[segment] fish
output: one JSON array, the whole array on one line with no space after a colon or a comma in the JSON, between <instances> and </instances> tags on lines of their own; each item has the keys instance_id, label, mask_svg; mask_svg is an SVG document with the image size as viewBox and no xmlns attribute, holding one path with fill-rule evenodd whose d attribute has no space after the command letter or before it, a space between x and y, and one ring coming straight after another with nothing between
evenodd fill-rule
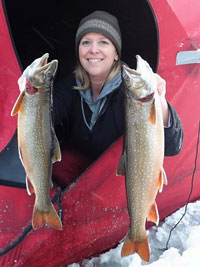
<instances>
[{"instance_id":1,"label":"fish","mask_svg":"<svg viewBox=\"0 0 200 267\"><path fill-rule=\"evenodd\" d=\"M150 252L147 235L145 227L146 221L151 221L158 225L159 221L159 215L157 205L155 200L158 192L162 192L163 184L167 184L167 178L163 167L164 155L164 129L161 105L157 89L157 81L156 74L152 70L148 62L141 58L141 56L137 55L137 66L136 70L130 68L125 65L122 66L122 74L124 83L125 117L125 127L123 149L116 171L116 176L125 176L126 191L128 212L130 220L130 229L123 244L121 252L121 257L125 257L132 254L137 253L144 261L148 262L150 258Z\"/></svg>"},{"instance_id":2,"label":"fish","mask_svg":"<svg viewBox=\"0 0 200 267\"><path fill-rule=\"evenodd\" d=\"M52 98L53 82L57 71L58 63L56 59L48 63L49 54L47 53L33 61L24 71L18 82L20 93L15 103L11 112L11 116L18 114L17 127L18 144L19 156L26 173L26 187L29 195L35 192L35 201L33 209L32 222L32 226L34 230L40 228L44 224L62 231L62 223L50 199L49 194L50 190L53 186L52 179L52 164L57 161L61 161L61 153L59 143L54 130L52 120Z\"/></svg>"}]
</instances>

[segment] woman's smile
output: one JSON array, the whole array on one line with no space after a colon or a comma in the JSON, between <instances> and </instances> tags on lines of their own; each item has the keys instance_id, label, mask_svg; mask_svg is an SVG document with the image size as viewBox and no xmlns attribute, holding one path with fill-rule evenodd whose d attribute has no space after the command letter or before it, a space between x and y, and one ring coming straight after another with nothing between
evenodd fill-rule
<instances>
[{"instance_id":1,"label":"woman's smile","mask_svg":"<svg viewBox=\"0 0 200 267\"><path fill-rule=\"evenodd\" d=\"M100 58L88 58L88 61L92 63L100 62L104 59Z\"/></svg>"},{"instance_id":2,"label":"woman's smile","mask_svg":"<svg viewBox=\"0 0 200 267\"><path fill-rule=\"evenodd\" d=\"M113 44L108 38L103 35L99 33L89 33L85 35L84 35L80 42L79 47L79 56L80 62L81 64L88 74L90 79L95 80L101 79L106 79L114 62L114 61L118 59L118 57L115 46Z\"/></svg>"}]
</instances>

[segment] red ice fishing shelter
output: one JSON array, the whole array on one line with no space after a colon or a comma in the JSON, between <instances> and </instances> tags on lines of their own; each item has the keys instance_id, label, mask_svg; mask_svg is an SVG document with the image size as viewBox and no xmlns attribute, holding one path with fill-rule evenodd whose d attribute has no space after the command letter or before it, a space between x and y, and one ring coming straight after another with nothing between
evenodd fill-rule
<instances>
[{"instance_id":1,"label":"red ice fishing shelter","mask_svg":"<svg viewBox=\"0 0 200 267\"><path fill-rule=\"evenodd\" d=\"M45 228L35 231L30 227L34 200L34 196L28 197L25 188L25 174L18 157L16 134L17 117L11 117L10 112L19 92L17 84L17 80L25 67L38 57L47 52L53 57L59 60L58 80L72 71L75 63L74 58L74 38L77 26L81 18L95 10L105 10L117 16L121 27L123 39L122 60L131 67L135 67L135 55L139 54L167 81L167 99L176 109L182 121L184 132L184 143L181 153L173 157L166 157L164 165L169 184L157 198L158 207L161 220L182 206L186 204L193 180L193 189L190 201L194 201L200 198L200 161L199 157L195 160L197 150L198 128L200 117L200 26L199 22L200 6L200 0L117 0L113 6L113 1L80 1L76 0L72 1L16 1L6 0L0 2L0 236L0 266L42 266L51 267L66 266L101 253L117 245L124 237L129 227L129 220L126 209L126 199L124 177L115 177L115 172L122 149L122 137L113 144L98 160L81 173L80 169L85 165L84 159L77 155L71 155L74 166L81 166L79 170L74 170L75 180L62 190L57 187L52 190L51 195L56 207L62 213L63 231Z\"/></svg>"}]
</instances>

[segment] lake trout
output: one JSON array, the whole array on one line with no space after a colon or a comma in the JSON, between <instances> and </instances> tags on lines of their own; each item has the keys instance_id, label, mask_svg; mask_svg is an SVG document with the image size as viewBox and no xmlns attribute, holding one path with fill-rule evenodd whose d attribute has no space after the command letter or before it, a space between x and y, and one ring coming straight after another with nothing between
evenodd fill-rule
<instances>
[{"instance_id":1,"label":"lake trout","mask_svg":"<svg viewBox=\"0 0 200 267\"><path fill-rule=\"evenodd\" d=\"M125 102L125 128L123 152L117 170L117 175L125 175L128 212L130 219L130 229L125 239L121 253L122 258L123 257L137 252L144 261L149 261L150 254L147 236L145 226L147 220L152 221L158 225L159 217L157 206L155 200L158 190L162 192L163 183L167 185L167 180L163 169L164 149L164 130L162 113L160 101L157 89L157 79L148 63L139 56L136 56L137 60L137 68L136 70L123 66L123 77L125 84L124 94Z\"/></svg>"},{"instance_id":2,"label":"lake trout","mask_svg":"<svg viewBox=\"0 0 200 267\"><path fill-rule=\"evenodd\" d=\"M35 60L31 65L27 67L18 81L20 92L20 94L12 110L11 114L12 116L18 114L18 146L20 158L26 173L26 186L29 195L35 192L35 202L33 211L32 222L33 229L36 229L40 227L45 223L49 226L59 229L62 229L62 223L49 197L49 193L50 189L53 185L51 180L52 170L52 163L61 160L61 154L59 144L53 128L51 115L52 109L52 97L53 81L57 70L58 62L57 60L53 60L49 63L47 63L49 55L47 53L41 57Z\"/></svg>"}]
</instances>

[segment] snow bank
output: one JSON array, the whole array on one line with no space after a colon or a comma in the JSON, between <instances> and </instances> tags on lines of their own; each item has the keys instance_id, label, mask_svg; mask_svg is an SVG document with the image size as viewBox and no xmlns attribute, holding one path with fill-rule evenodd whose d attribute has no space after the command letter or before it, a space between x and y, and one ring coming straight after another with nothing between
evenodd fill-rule
<instances>
[{"instance_id":1,"label":"snow bank","mask_svg":"<svg viewBox=\"0 0 200 267\"><path fill-rule=\"evenodd\" d=\"M180 224L173 230L170 239L167 250L165 250L170 231L183 215L185 211L185 207L180 209L165 219L165 221L160 223L158 227L154 226L148 230L148 237L151 253L151 257L148 264L142 261L137 254L132 255L125 258L120 258L121 248L123 243L119 244L117 248L112 249L96 258L89 260L85 260L82 262L82 266L89 267L139 267L145 265L151 267L196 267L200 266L200 200L194 203L188 203L187 212ZM79 267L79 264L74 263L68 267Z\"/></svg>"}]
</instances>

